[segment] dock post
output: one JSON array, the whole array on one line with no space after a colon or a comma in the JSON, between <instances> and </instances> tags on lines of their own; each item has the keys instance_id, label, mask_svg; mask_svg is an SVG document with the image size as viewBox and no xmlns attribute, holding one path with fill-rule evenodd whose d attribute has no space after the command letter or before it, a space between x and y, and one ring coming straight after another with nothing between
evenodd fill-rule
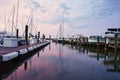
<instances>
[{"instance_id":1,"label":"dock post","mask_svg":"<svg viewBox=\"0 0 120 80\"><path fill-rule=\"evenodd\" d=\"M97 49L99 49L99 36L97 36Z\"/></svg>"},{"instance_id":2,"label":"dock post","mask_svg":"<svg viewBox=\"0 0 120 80\"><path fill-rule=\"evenodd\" d=\"M117 41L117 36L118 36L116 32L114 35L114 53L117 53L117 44L118 46Z\"/></svg>"},{"instance_id":3,"label":"dock post","mask_svg":"<svg viewBox=\"0 0 120 80\"><path fill-rule=\"evenodd\" d=\"M83 36L83 46L85 46L85 38Z\"/></svg>"},{"instance_id":4,"label":"dock post","mask_svg":"<svg viewBox=\"0 0 120 80\"><path fill-rule=\"evenodd\" d=\"M87 47L89 47L88 37L86 38L87 40Z\"/></svg>"},{"instance_id":5,"label":"dock post","mask_svg":"<svg viewBox=\"0 0 120 80\"><path fill-rule=\"evenodd\" d=\"M40 40L40 32L38 32L37 44L38 43L40 42L39 38Z\"/></svg>"},{"instance_id":6,"label":"dock post","mask_svg":"<svg viewBox=\"0 0 120 80\"><path fill-rule=\"evenodd\" d=\"M106 52L107 48L107 44L106 37L105 38L105 48L104 48Z\"/></svg>"},{"instance_id":7,"label":"dock post","mask_svg":"<svg viewBox=\"0 0 120 80\"><path fill-rule=\"evenodd\" d=\"M25 45L28 45L28 25L26 25L25 28Z\"/></svg>"},{"instance_id":8,"label":"dock post","mask_svg":"<svg viewBox=\"0 0 120 80\"><path fill-rule=\"evenodd\" d=\"M51 40L51 35L49 35L49 39Z\"/></svg>"},{"instance_id":9,"label":"dock post","mask_svg":"<svg viewBox=\"0 0 120 80\"><path fill-rule=\"evenodd\" d=\"M118 70L118 66L117 57L117 53L118 41L118 34L116 32L114 35L114 47L115 45L114 50L115 55L114 62L115 64L114 65L116 72Z\"/></svg>"},{"instance_id":10,"label":"dock post","mask_svg":"<svg viewBox=\"0 0 120 80\"><path fill-rule=\"evenodd\" d=\"M20 37L19 36L19 29L16 29L16 38Z\"/></svg>"}]
</instances>

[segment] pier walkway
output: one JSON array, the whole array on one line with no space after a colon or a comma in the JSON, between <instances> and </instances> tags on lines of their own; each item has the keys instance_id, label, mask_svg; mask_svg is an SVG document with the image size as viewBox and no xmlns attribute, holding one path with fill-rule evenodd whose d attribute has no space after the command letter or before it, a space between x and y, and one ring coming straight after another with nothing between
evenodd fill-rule
<instances>
[{"instance_id":1,"label":"pier walkway","mask_svg":"<svg viewBox=\"0 0 120 80\"><path fill-rule=\"evenodd\" d=\"M21 55L23 55L38 48L42 47L50 43L51 42L46 42L38 44L26 45L15 47L10 48L8 47L0 47L0 62L8 61L13 59Z\"/></svg>"}]
</instances>

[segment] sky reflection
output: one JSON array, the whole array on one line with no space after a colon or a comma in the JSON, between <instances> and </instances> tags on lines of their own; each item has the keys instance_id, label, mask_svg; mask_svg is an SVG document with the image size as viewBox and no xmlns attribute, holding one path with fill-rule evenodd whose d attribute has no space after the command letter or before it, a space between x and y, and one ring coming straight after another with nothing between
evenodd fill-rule
<instances>
[{"instance_id":1,"label":"sky reflection","mask_svg":"<svg viewBox=\"0 0 120 80\"><path fill-rule=\"evenodd\" d=\"M35 55L30 59L23 64L13 73L6 79L4 80L120 80L120 75L119 73L107 72L106 67L104 67L101 60L98 61L94 58L89 57L87 54L88 53L79 53L79 51L77 50L72 50L72 49L65 46L53 43L54 44L51 44L51 49L49 48L50 46L48 46L43 50L45 51L41 51ZM88 55L90 53L89 51ZM39 57L38 55L39 53Z\"/></svg>"}]
</instances>

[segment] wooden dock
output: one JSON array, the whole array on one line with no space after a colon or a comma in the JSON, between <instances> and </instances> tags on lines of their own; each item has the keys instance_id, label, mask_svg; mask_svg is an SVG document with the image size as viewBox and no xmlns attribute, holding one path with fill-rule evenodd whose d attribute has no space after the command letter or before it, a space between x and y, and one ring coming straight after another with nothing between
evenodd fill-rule
<instances>
[{"instance_id":1,"label":"wooden dock","mask_svg":"<svg viewBox=\"0 0 120 80\"><path fill-rule=\"evenodd\" d=\"M43 42L45 43L35 44L29 45L25 45L17 47L9 48L4 47L0 47L0 63L3 62L9 61L22 55L28 54L27 53L42 47L47 45L51 43L49 42Z\"/></svg>"},{"instance_id":2,"label":"wooden dock","mask_svg":"<svg viewBox=\"0 0 120 80\"><path fill-rule=\"evenodd\" d=\"M84 41L83 42L75 40L74 41L68 40L70 41L66 40L62 40L61 42L59 41L53 41L56 42L64 44L69 44L78 46L82 46L90 48L93 48L98 49L96 48L107 50L105 49L110 50L108 49L115 51L116 53L116 49L118 51L120 51L120 46L115 47L115 45L109 45L105 43L107 42L99 42L99 40L96 41L98 42L87 42L89 41L84 39ZM86 37L86 39L87 39L87 38ZM116 43L116 45L117 45L117 44Z\"/></svg>"}]
</instances>

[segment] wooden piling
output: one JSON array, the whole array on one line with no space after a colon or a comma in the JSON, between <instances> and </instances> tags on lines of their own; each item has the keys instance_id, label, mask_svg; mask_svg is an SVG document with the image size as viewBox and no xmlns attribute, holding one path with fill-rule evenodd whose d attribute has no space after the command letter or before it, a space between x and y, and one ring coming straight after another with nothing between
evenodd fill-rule
<instances>
[{"instance_id":1,"label":"wooden piling","mask_svg":"<svg viewBox=\"0 0 120 80\"><path fill-rule=\"evenodd\" d=\"M99 36L97 36L97 49L99 49Z\"/></svg>"},{"instance_id":2,"label":"wooden piling","mask_svg":"<svg viewBox=\"0 0 120 80\"><path fill-rule=\"evenodd\" d=\"M88 37L86 38L87 40L87 47L89 47L89 44Z\"/></svg>"},{"instance_id":3,"label":"wooden piling","mask_svg":"<svg viewBox=\"0 0 120 80\"><path fill-rule=\"evenodd\" d=\"M118 34L116 32L114 35L114 53L117 53L117 44L118 46L117 42L117 38Z\"/></svg>"},{"instance_id":4,"label":"wooden piling","mask_svg":"<svg viewBox=\"0 0 120 80\"><path fill-rule=\"evenodd\" d=\"M85 38L83 36L83 46L85 46Z\"/></svg>"},{"instance_id":5,"label":"wooden piling","mask_svg":"<svg viewBox=\"0 0 120 80\"><path fill-rule=\"evenodd\" d=\"M40 42L39 38L40 40L40 32L38 32L37 44L38 43Z\"/></svg>"},{"instance_id":6,"label":"wooden piling","mask_svg":"<svg viewBox=\"0 0 120 80\"><path fill-rule=\"evenodd\" d=\"M16 29L16 38L20 37L19 36L19 29Z\"/></svg>"},{"instance_id":7,"label":"wooden piling","mask_svg":"<svg viewBox=\"0 0 120 80\"><path fill-rule=\"evenodd\" d=\"M107 48L107 44L106 37L105 38L105 48L104 48L106 52Z\"/></svg>"},{"instance_id":8,"label":"wooden piling","mask_svg":"<svg viewBox=\"0 0 120 80\"><path fill-rule=\"evenodd\" d=\"M28 45L28 25L26 25L25 28L25 45Z\"/></svg>"},{"instance_id":9,"label":"wooden piling","mask_svg":"<svg viewBox=\"0 0 120 80\"><path fill-rule=\"evenodd\" d=\"M49 35L49 39L51 40L51 35Z\"/></svg>"}]
</instances>

